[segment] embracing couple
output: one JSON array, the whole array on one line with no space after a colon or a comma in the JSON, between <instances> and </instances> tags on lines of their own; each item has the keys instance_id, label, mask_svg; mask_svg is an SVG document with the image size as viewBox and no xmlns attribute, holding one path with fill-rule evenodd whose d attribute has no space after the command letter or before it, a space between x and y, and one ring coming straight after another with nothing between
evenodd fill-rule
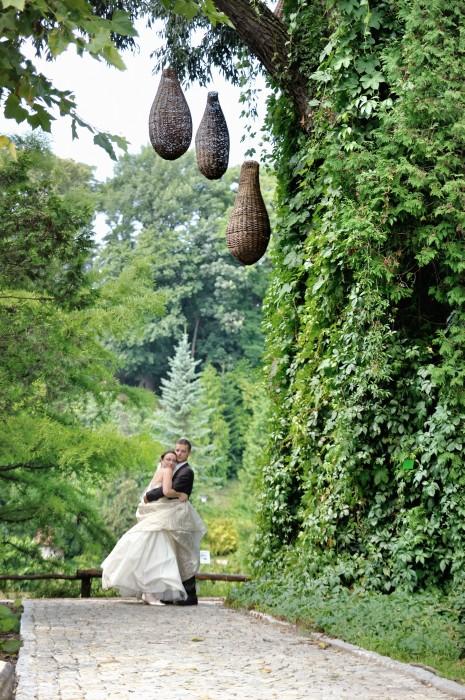
<instances>
[{"instance_id":1,"label":"embracing couple","mask_svg":"<svg viewBox=\"0 0 465 700\"><path fill-rule=\"evenodd\" d=\"M139 597L148 604L159 603L181 605L197 605L195 577L200 565L199 557L200 541L206 531L205 525L189 501L195 474L187 462L191 449L189 441L183 438L176 443L174 450L165 452L161 457L157 469L138 506L136 514L138 523L122 536L102 565L102 588L117 587L122 595Z\"/></svg>"}]
</instances>

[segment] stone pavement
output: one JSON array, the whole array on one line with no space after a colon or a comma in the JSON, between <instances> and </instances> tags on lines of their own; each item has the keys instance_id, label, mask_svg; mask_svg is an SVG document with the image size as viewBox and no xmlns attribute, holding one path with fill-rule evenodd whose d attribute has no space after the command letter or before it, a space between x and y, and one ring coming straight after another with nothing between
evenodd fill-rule
<instances>
[{"instance_id":1,"label":"stone pavement","mask_svg":"<svg viewBox=\"0 0 465 700\"><path fill-rule=\"evenodd\" d=\"M51 599L26 601L22 621L23 644L17 666L18 683L16 700L323 700L331 699L383 700L442 700L453 696L425 684L403 672L337 649L300 634L292 627L281 626L204 601L197 607L148 606L130 599Z\"/></svg>"}]
</instances>

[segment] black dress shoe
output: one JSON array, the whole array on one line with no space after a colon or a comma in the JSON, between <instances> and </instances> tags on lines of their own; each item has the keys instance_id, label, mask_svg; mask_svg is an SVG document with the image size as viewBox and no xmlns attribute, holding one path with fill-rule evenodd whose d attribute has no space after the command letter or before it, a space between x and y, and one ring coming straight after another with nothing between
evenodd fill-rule
<instances>
[{"instance_id":1,"label":"black dress shoe","mask_svg":"<svg viewBox=\"0 0 465 700\"><path fill-rule=\"evenodd\" d=\"M194 575L188 579L182 581L183 586L185 590L187 597L185 600L178 601L176 604L184 606L191 605L197 605L198 601L196 587L196 580Z\"/></svg>"},{"instance_id":2,"label":"black dress shoe","mask_svg":"<svg viewBox=\"0 0 465 700\"><path fill-rule=\"evenodd\" d=\"M189 597L184 600L176 601L175 600L174 605L179 606L189 606L198 605L198 601L197 596L193 597Z\"/></svg>"},{"instance_id":3,"label":"black dress shoe","mask_svg":"<svg viewBox=\"0 0 465 700\"><path fill-rule=\"evenodd\" d=\"M161 603L165 605L173 605L174 603L174 601L166 600L167 601L163 600L160 600Z\"/></svg>"}]
</instances>

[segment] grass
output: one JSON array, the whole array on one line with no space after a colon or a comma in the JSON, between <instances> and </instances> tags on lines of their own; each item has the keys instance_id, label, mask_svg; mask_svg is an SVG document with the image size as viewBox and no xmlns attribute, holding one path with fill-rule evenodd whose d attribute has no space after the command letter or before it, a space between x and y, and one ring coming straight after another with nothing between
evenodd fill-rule
<instances>
[{"instance_id":1,"label":"grass","mask_svg":"<svg viewBox=\"0 0 465 700\"><path fill-rule=\"evenodd\" d=\"M22 606L20 600L8 601L3 600L0 606L0 661L9 662L15 665L19 653L20 641L19 629Z\"/></svg>"}]
</instances>

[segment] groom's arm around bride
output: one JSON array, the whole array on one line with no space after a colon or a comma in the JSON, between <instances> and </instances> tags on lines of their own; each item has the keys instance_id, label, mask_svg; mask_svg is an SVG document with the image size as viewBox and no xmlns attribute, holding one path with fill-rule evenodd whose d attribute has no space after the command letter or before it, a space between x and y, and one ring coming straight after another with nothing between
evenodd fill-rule
<instances>
[{"instance_id":1,"label":"groom's arm around bride","mask_svg":"<svg viewBox=\"0 0 465 700\"><path fill-rule=\"evenodd\" d=\"M178 462L173 474L172 483L172 489L180 495L177 496L165 494L162 486L158 486L146 492L144 499L145 503L159 500L165 495L169 498L179 498L179 500L184 501L188 499L192 492L194 479L194 473L187 461L190 451L190 444L186 439L182 439L176 443L175 450Z\"/></svg>"}]
</instances>

